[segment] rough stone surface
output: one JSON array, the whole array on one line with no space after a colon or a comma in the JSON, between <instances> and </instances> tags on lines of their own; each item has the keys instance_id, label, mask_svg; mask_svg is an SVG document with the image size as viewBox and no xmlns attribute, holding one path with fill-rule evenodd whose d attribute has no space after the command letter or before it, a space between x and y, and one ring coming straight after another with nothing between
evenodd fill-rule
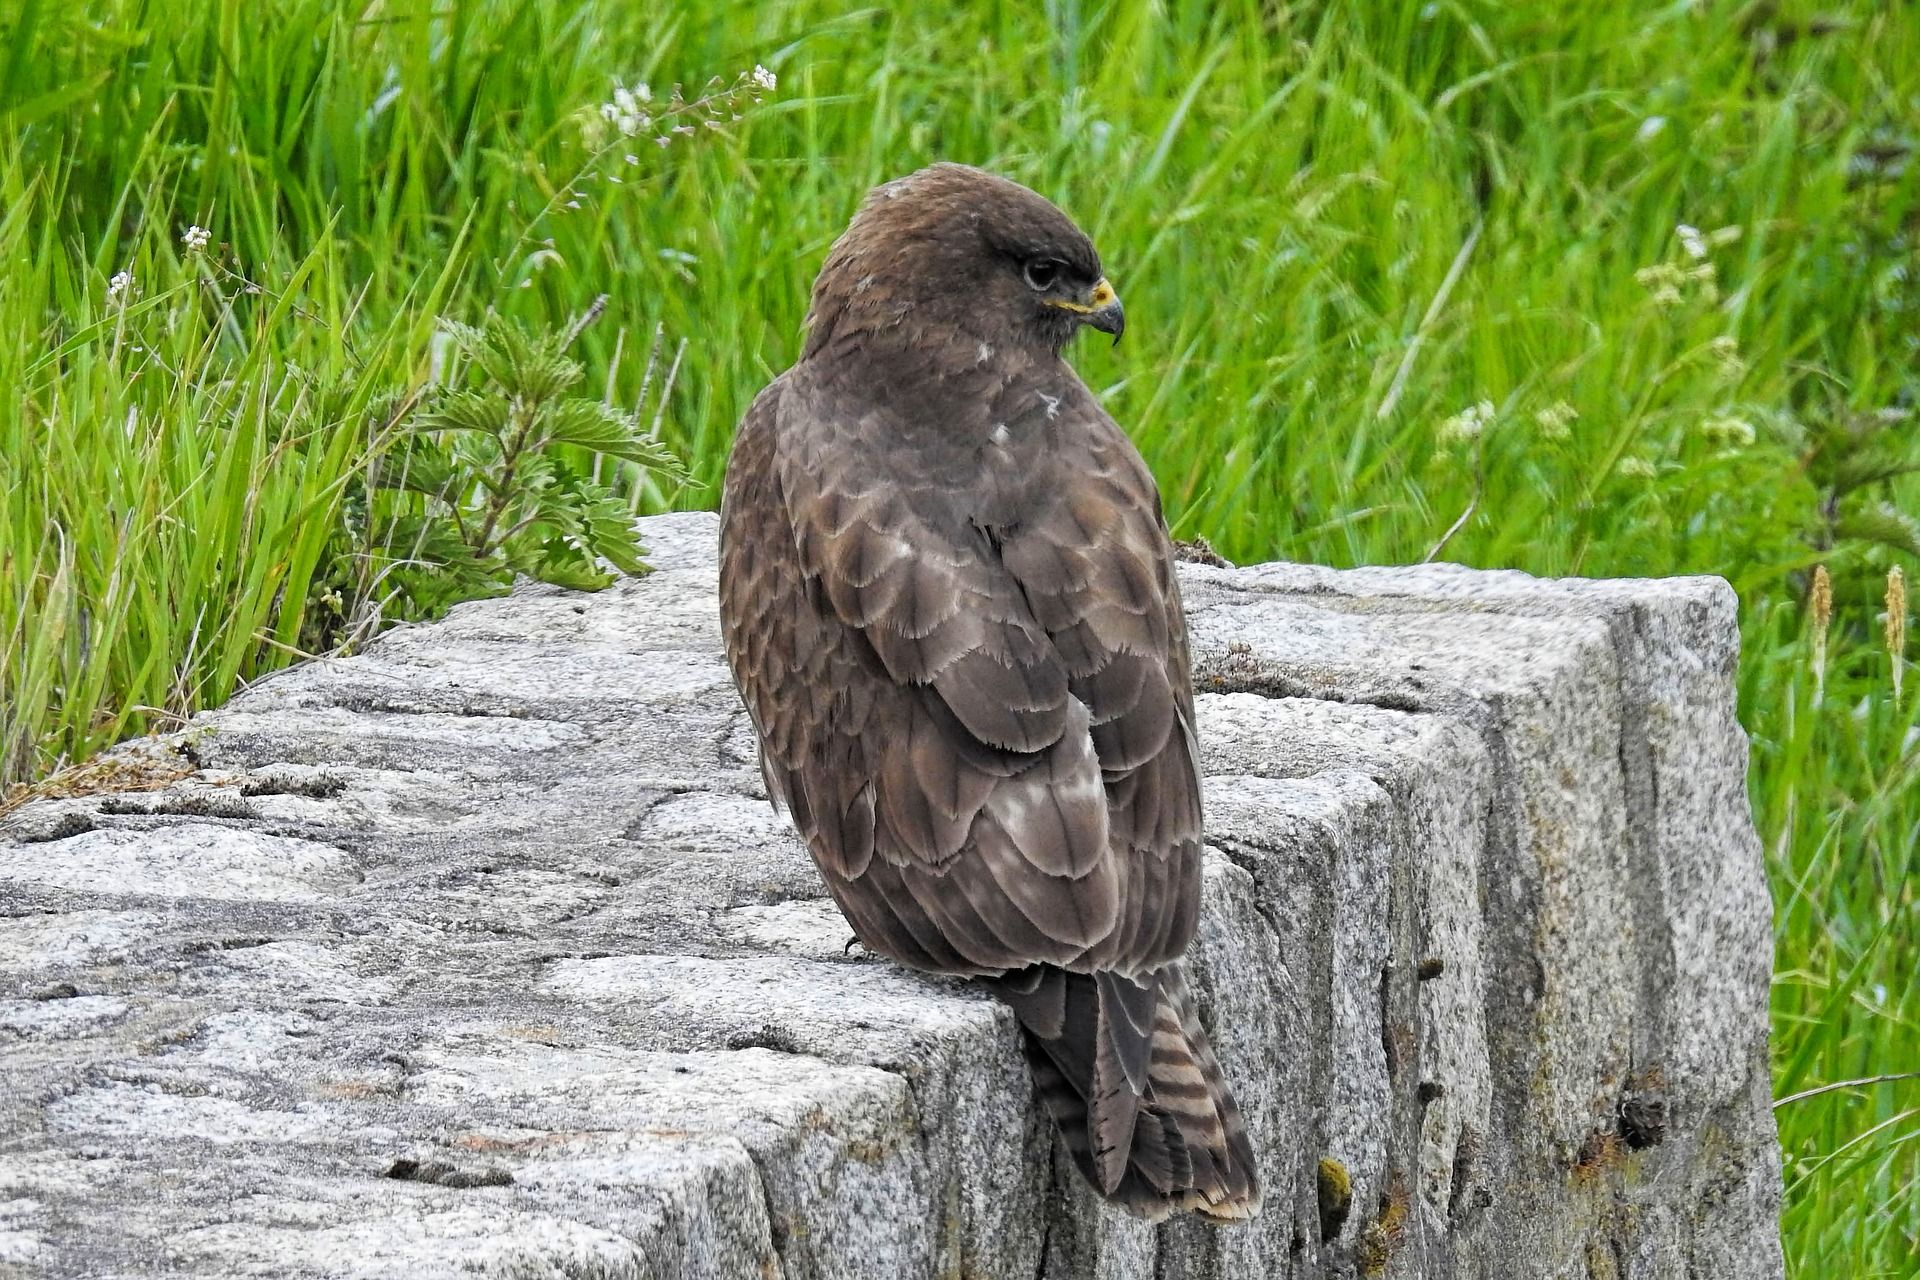
<instances>
[{"instance_id":1,"label":"rough stone surface","mask_svg":"<svg viewBox=\"0 0 1920 1280\"><path fill-rule=\"evenodd\" d=\"M763 798L748 725L718 651L712 516L648 521L657 574L592 596L531 589L386 636L362 657L309 664L267 679L176 737L127 749L183 759L196 771L163 790L35 802L0 826L0 1275L459 1276L686 1278L1566 1277L1575 1280L1779 1276L1778 1168L1765 1059L1770 910L1744 792L1746 743L1730 709L1737 638L1732 593L1719 581L1557 582L1455 569L1182 568L1195 646L1210 835L1206 910L1192 962L1211 1031L1262 1154L1269 1208L1248 1228L1142 1224L1097 1205L1067 1170L1033 1101L1011 1016L970 989L854 953L800 846ZM1350 1176L1351 1209L1324 1240L1317 1182L1323 1157Z\"/></svg>"}]
</instances>

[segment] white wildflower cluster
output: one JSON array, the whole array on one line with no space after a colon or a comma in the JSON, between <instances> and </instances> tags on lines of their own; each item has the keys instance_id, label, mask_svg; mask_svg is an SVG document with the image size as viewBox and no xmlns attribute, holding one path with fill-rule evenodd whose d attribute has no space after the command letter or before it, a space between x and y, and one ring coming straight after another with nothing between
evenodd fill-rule
<instances>
[{"instance_id":1,"label":"white wildflower cluster","mask_svg":"<svg viewBox=\"0 0 1920 1280\"><path fill-rule=\"evenodd\" d=\"M107 283L106 297L111 301L124 302L129 301L138 294L138 286L132 272L123 270L112 276Z\"/></svg>"},{"instance_id":2,"label":"white wildflower cluster","mask_svg":"<svg viewBox=\"0 0 1920 1280\"><path fill-rule=\"evenodd\" d=\"M1718 374L1726 381L1736 381L1746 372L1746 363L1742 357L1737 339L1730 335L1720 335L1709 341L1708 351L1716 365Z\"/></svg>"},{"instance_id":3,"label":"white wildflower cluster","mask_svg":"<svg viewBox=\"0 0 1920 1280\"><path fill-rule=\"evenodd\" d=\"M211 234L209 230L196 224L190 226L181 234L181 242L189 254L202 253L210 242Z\"/></svg>"},{"instance_id":4,"label":"white wildflower cluster","mask_svg":"<svg viewBox=\"0 0 1920 1280\"><path fill-rule=\"evenodd\" d=\"M1730 244L1739 239L1742 233L1738 226L1723 227L1710 232L1703 232L1691 225L1682 223L1675 228L1684 262L1663 262L1636 270L1635 280L1652 295L1653 302L1662 309L1673 309L1685 303L1690 292L1709 307L1719 301L1716 266L1709 260L1712 249Z\"/></svg>"},{"instance_id":5,"label":"white wildflower cluster","mask_svg":"<svg viewBox=\"0 0 1920 1280\"><path fill-rule=\"evenodd\" d=\"M651 88L643 81L629 88L616 81L611 101L601 104L599 108L600 117L615 128L624 137L632 137L651 127L652 118L648 109L652 100Z\"/></svg>"},{"instance_id":6,"label":"white wildflower cluster","mask_svg":"<svg viewBox=\"0 0 1920 1280\"><path fill-rule=\"evenodd\" d=\"M664 102L656 105L650 86L641 82L627 87L616 80L611 99L586 116L587 142L597 150L605 143L608 126L622 139L651 134L651 141L662 148L669 146L675 137L695 134L698 124L717 131L730 121L740 120L743 107L759 103L778 86L777 75L759 63L751 71L740 73L730 84L715 77L699 97L689 100L675 84ZM636 155L626 154L627 164L638 164Z\"/></svg>"},{"instance_id":7,"label":"white wildflower cluster","mask_svg":"<svg viewBox=\"0 0 1920 1280\"><path fill-rule=\"evenodd\" d=\"M1540 438L1557 441L1566 440L1571 435L1571 425L1579 416L1577 411L1568 401L1561 400L1537 411L1533 416Z\"/></svg>"},{"instance_id":8,"label":"white wildflower cluster","mask_svg":"<svg viewBox=\"0 0 1920 1280\"><path fill-rule=\"evenodd\" d=\"M1705 304L1710 306L1716 304L1719 300L1716 268L1712 262L1701 262L1686 272L1686 280L1696 286L1700 300Z\"/></svg>"},{"instance_id":9,"label":"white wildflower cluster","mask_svg":"<svg viewBox=\"0 0 1920 1280\"><path fill-rule=\"evenodd\" d=\"M1688 293L1696 290L1701 301L1711 306L1719 299L1715 266L1710 262L1702 262L1690 268L1668 262L1642 268L1635 272L1635 281L1649 291L1655 304L1663 309L1673 309L1686 302Z\"/></svg>"},{"instance_id":10,"label":"white wildflower cluster","mask_svg":"<svg viewBox=\"0 0 1920 1280\"><path fill-rule=\"evenodd\" d=\"M1756 429L1750 422L1737 417L1721 415L1708 418L1700 424L1699 433L1706 442L1721 449L1731 451L1742 449L1753 445L1757 437Z\"/></svg>"},{"instance_id":11,"label":"white wildflower cluster","mask_svg":"<svg viewBox=\"0 0 1920 1280\"><path fill-rule=\"evenodd\" d=\"M1676 265L1669 263L1660 263L1637 270L1634 277L1636 282L1650 293L1655 304L1664 309L1676 307L1685 301L1682 286L1685 281L1685 273Z\"/></svg>"},{"instance_id":12,"label":"white wildflower cluster","mask_svg":"<svg viewBox=\"0 0 1920 1280\"><path fill-rule=\"evenodd\" d=\"M1706 261L1712 249L1732 244L1741 238L1742 230L1738 225L1722 227L1709 232L1703 232L1691 225L1683 223L1676 226L1675 233L1687 258L1696 262Z\"/></svg>"},{"instance_id":13,"label":"white wildflower cluster","mask_svg":"<svg viewBox=\"0 0 1920 1280\"><path fill-rule=\"evenodd\" d=\"M1482 400L1443 420L1436 431L1437 440L1444 445L1460 444L1478 439L1495 418L1495 409L1490 401Z\"/></svg>"}]
</instances>

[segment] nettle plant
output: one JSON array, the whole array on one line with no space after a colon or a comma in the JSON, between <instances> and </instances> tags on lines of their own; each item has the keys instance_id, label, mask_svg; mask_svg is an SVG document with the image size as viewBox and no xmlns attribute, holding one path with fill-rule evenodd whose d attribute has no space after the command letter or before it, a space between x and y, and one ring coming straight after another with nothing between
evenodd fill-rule
<instances>
[{"instance_id":1,"label":"nettle plant","mask_svg":"<svg viewBox=\"0 0 1920 1280\"><path fill-rule=\"evenodd\" d=\"M681 360L677 352L660 386L652 384L663 332L658 331L639 401L657 390L652 428L643 430L639 416L581 392L585 371L567 352L607 304L603 294L583 316L561 330L536 329L491 311L478 326L440 320L429 391L383 396L360 412L340 410L337 420L360 422L367 445L365 469L345 485L341 518L300 626L300 653L355 650L394 618L433 618L462 600L504 594L520 576L575 589L598 589L619 573L647 573L633 518L644 505L662 506L689 475L657 437ZM584 157L493 264L501 290L529 288L539 270L565 261L542 234L556 220L623 182L611 161L643 138L665 149L686 137L723 129L766 100L776 87L775 73L759 65L729 82L716 78L690 98L675 84L657 102L646 84L615 85L612 100L574 113ZM345 399L321 393L315 401L336 404Z\"/></svg>"},{"instance_id":2,"label":"nettle plant","mask_svg":"<svg viewBox=\"0 0 1920 1280\"><path fill-rule=\"evenodd\" d=\"M376 559L385 562L378 576L405 599L405 614L433 616L463 599L504 594L519 576L570 588L597 590L619 573L647 573L631 503L598 478L611 467L624 470L627 490L684 483L687 474L680 461L644 429L638 416L580 391L586 374L566 352L600 309L600 304L560 332L539 330L494 314L477 326L443 321L442 331L458 357L451 376L409 413L395 418L395 444L370 468L362 501L362 527Z\"/></svg>"}]
</instances>

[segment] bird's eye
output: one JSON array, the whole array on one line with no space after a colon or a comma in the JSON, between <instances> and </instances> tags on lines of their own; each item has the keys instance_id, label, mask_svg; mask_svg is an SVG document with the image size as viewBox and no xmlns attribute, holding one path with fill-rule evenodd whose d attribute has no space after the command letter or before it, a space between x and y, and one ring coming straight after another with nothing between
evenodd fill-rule
<instances>
[{"instance_id":1,"label":"bird's eye","mask_svg":"<svg viewBox=\"0 0 1920 1280\"><path fill-rule=\"evenodd\" d=\"M1052 287L1056 280L1060 264L1052 260L1036 259L1027 263L1024 268L1025 278L1028 284L1037 291L1043 291Z\"/></svg>"}]
</instances>

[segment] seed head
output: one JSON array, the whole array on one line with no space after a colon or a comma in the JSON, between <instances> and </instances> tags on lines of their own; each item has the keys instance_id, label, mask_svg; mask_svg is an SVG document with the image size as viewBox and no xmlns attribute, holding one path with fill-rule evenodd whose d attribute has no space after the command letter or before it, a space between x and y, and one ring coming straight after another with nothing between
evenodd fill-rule
<instances>
[{"instance_id":1,"label":"seed head","mask_svg":"<svg viewBox=\"0 0 1920 1280\"><path fill-rule=\"evenodd\" d=\"M1885 599L1885 639L1891 662L1892 680L1896 702L1901 698L1905 658L1907 601L1903 569L1897 565L1889 569Z\"/></svg>"},{"instance_id":2,"label":"seed head","mask_svg":"<svg viewBox=\"0 0 1920 1280\"><path fill-rule=\"evenodd\" d=\"M1813 670L1815 686L1814 705L1820 706L1824 698L1824 670L1826 663L1828 635L1832 617L1832 587L1829 572L1822 563L1815 568L1810 596L1813 631Z\"/></svg>"}]
</instances>

